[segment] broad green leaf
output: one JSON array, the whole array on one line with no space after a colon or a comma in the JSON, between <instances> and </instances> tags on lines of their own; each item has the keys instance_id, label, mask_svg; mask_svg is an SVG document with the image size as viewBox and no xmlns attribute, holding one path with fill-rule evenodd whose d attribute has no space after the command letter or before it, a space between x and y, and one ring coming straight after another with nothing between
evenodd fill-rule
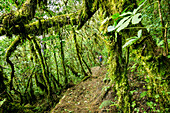
<instances>
[{"instance_id":1,"label":"broad green leaf","mask_svg":"<svg viewBox=\"0 0 170 113\"><path fill-rule=\"evenodd\" d=\"M141 13L139 13L135 15L132 17L132 24L138 24L141 20L142 19L138 17L141 16Z\"/></svg>"},{"instance_id":2,"label":"broad green leaf","mask_svg":"<svg viewBox=\"0 0 170 113\"><path fill-rule=\"evenodd\" d=\"M138 36L137 38L131 39L127 42L124 44L122 48L128 47L132 45L132 44L138 40Z\"/></svg>"},{"instance_id":3,"label":"broad green leaf","mask_svg":"<svg viewBox=\"0 0 170 113\"><path fill-rule=\"evenodd\" d=\"M133 14L136 14L137 10L138 9L134 9L133 12Z\"/></svg>"},{"instance_id":4,"label":"broad green leaf","mask_svg":"<svg viewBox=\"0 0 170 113\"><path fill-rule=\"evenodd\" d=\"M130 15L134 13L131 12L127 12L120 15L121 16Z\"/></svg>"},{"instance_id":5,"label":"broad green leaf","mask_svg":"<svg viewBox=\"0 0 170 113\"><path fill-rule=\"evenodd\" d=\"M121 32L120 31L128 26L131 20L131 18L128 19L128 20L121 25L120 26L117 30L117 32Z\"/></svg>"},{"instance_id":6,"label":"broad green leaf","mask_svg":"<svg viewBox=\"0 0 170 113\"><path fill-rule=\"evenodd\" d=\"M140 98L142 98L146 96L147 94L147 92L145 91L140 94Z\"/></svg>"},{"instance_id":7,"label":"broad green leaf","mask_svg":"<svg viewBox=\"0 0 170 113\"><path fill-rule=\"evenodd\" d=\"M107 32L110 32L116 29L116 27L114 26L109 26L107 30L109 31Z\"/></svg>"},{"instance_id":8,"label":"broad green leaf","mask_svg":"<svg viewBox=\"0 0 170 113\"><path fill-rule=\"evenodd\" d=\"M139 39L142 35L142 30L139 30L138 33L138 37Z\"/></svg>"},{"instance_id":9,"label":"broad green leaf","mask_svg":"<svg viewBox=\"0 0 170 113\"><path fill-rule=\"evenodd\" d=\"M148 26L146 26L147 31L150 32L150 27Z\"/></svg>"},{"instance_id":10,"label":"broad green leaf","mask_svg":"<svg viewBox=\"0 0 170 113\"><path fill-rule=\"evenodd\" d=\"M150 82L149 77L148 75L147 78L145 80L148 84Z\"/></svg>"},{"instance_id":11,"label":"broad green leaf","mask_svg":"<svg viewBox=\"0 0 170 113\"><path fill-rule=\"evenodd\" d=\"M42 41L47 41L48 40L46 36L45 38L42 39Z\"/></svg>"},{"instance_id":12,"label":"broad green leaf","mask_svg":"<svg viewBox=\"0 0 170 113\"><path fill-rule=\"evenodd\" d=\"M130 16L129 16L127 17L126 17L121 20L120 21L117 25L116 28L117 28L123 24L126 20L130 18Z\"/></svg>"},{"instance_id":13,"label":"broad green leaf","mask_svg":"<svg viewBox=\"0 0 170 113\"><path fill-rule=\"evenodd\" d=\"M123 45L123 48L130 46L133 42L133 41L137 39L132 39L130 40Z\"/></svg>"},{"instance_id":14,"label":"broad green leaf","mask_svg":"<svg viewBox=\"0 0 170 113\"><path fill-rule=\"evenodd\" d=\"M134 36L132 37L131 37L127 39L126 38L126 42L132 39L135 39L139 37Z\"/></svg>"}]
</instances>

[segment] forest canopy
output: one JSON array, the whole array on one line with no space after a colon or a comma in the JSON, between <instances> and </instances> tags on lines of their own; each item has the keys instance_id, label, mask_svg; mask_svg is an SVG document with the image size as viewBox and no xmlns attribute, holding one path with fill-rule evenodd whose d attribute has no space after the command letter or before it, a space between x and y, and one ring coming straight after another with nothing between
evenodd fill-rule
<instances>
[{"instance_id":1,"label":"forest canopy","mask_svg":"<svg viewBox=\"0 0 170 113\"><path fill-rule=\"evenodd\" d=\"M170 2L167 0L4 0L0 0L0 87L0 112L20 112L23 110L31 110L28 112L40 112L49 111L54 105L58 103L68 88L75 86L88 79L93 75L91 67L102 66L107 66L107 78L109 81L109 86L108 90L112 90L116 93L115 102L112 106L116 106L116 111L129 112L137 111L143 112L148 110L152 112L169 112L168 106L170 99L169 93L170 57L170 44L169 34ZM141 108L139 102L144 99L143 103L147 104L148 108ZM138 100L134 97L136 91L138 91L140 96ZM136 86L134 82L140 83L144 86ZM98 59L101 54L103 58L101 63ZM46 101L42 105L42 100Z\"/></svg>"}]
</instances>

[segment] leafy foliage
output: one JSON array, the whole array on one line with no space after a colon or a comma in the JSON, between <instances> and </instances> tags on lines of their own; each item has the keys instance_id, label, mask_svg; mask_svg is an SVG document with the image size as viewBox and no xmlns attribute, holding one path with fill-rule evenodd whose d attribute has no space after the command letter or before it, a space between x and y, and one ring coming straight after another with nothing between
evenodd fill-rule
<instances>
[{"instance_id":1,"label":"leafy foliage","mask_svg":"<svg viewBox=\"0 0 170 113\"><path fill-rule=\"evenodd\" d=\"M128 47L132 45L134 43L139 39L141 38L142 34L142 30L139 30L138 32L138 36L135 36L127 39L127 41L123 46L122 48Z\"/></svg>"},{"instance_id":2,"label":"leafy foliage","mask_svg":"<svg viewBox=\"0 0 170 113\"><path fill-rule=\"evenodd\" d=\"M0 41L0 75L1 79L0 86L0 107L7 108L5 112L10 112L26 110L41 112L47 111L58 102L66 89L71 87L90 77L91 73L90 68L101 64L98 59L100 53L103 57L102 64L109 66L108 74L103 81L107 81L113 84L115 93L117 96L114 103L109 100L103 101L99 107L101 109L112 104L120 111L139 112L146 112L149 106L151 112L168 112L169 95L168 86L169 72L168 68L170 55L165 52L166 47L170 48L170 39L165 40L169 35L170 30L168 25L169 13L169 2L166 0L161 0L161 10L158 6L160 1L147 0L137 1L137 3L133 1L128 1L127 9L122 5L124 1L120 1L114 4L112 0L107 1L108 4L100 0L96 1L70 0L57 1L37 0L35 7L25 11L24 7L29 9L31 5L26 3L27 0L0 0L0 34L5 35ZM103 86L103 89L107 90L111 88ZM139 4L138 7L134 9L134 4ZM162 13L163 23L159 17ZM28 18L27 16L29 11L32 12ZM83 27L79 30L76 30L79 26ZM147 106L139 104L141 102ZM73 112L66 109L64 111ZM163 12L158 12L160 10Z\"/></svg>"},{"instance_id":3,"label":"leafy foliage","mask_svg":"<svg viewBox=\"0 0 170 113\"><path fill-rule=\"evenodd\" d=\"M138 8L133 10L133 12L127 12L120 15L116 14L115 14L111 17L114 19L123 17L123 20L122 18L116 26L109 26L108 28L108 32L114 31L116 28L116 32L119 32L127 27L130 23L130 20L132 24L138 24L141 20L141 16L140 18L141 14L142 13L137 13L138 10L143 6L146 1L146 0L145 1L145 2L142 3Z\"/></svg>"}]
</instances>

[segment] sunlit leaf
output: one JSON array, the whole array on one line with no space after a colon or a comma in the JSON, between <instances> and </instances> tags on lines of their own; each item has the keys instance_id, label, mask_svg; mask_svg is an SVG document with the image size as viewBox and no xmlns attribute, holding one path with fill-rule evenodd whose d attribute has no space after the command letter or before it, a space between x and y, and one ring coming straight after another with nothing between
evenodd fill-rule
<instances>
[{"instance_id":1,"label":"sunlit leaf","mask_svg":"<svg viewBox=\"0 0 170 113\"><path fill-rule=\"evenodd\" d=\"M131 39L127 42L124 44L122 48L128 47L132 45L132 44L138 40L138 37Z\"/></svg>"},{"instance_id":2,"label":"sunlit leaf","mask_svg":"<svg viewBox=\"0 0 170 113\"><path fill-rule=\"evenodd\" d=\"M116 28L115 26L109 26L107 30L108 30L108 32L114 31Z\"/></svg>"},{"instance_id":3,"label":"sunlit leaf","mask_svg":"<svg viewBox=\"0 0 170 113\"><path fill-rule=\"evenodd\" d=\"M130 46L136 39L132 39L130 40L123 45L123 48Z\"/></svg>"},{"instance_id":4,"label":"sunlit leaf","mask_svg":"<svg viewBox=\"0 0 170 113\"><path fill-rule=\"evenodd\" d=\"M135 15L132 17L132 24L138 24L141 20L142 19L138 17L141 16L141 13L139 13Z\"/></svg>"},{"instance_id":5,"label":"sunlit leaf","mask_svg":"<svg viewBox=\"0 0 170 113\"><path fill-rule=\"evenodd\" d=\"M121 20L120 21L117 25L116 28L117 28L123 24L126 20L130 18L130 16L129 16L127 17L126 17Z\"/></svg>"},{"instance_id":6,"label":"sunlit leaf","mask_svg":"<svg viewBox=\"0 0 170 113\"><path fill-rule=\"evenodd\" d=\"M139 110L139 108L135 108L134 111L138 111L136 112L139 113L140 108Z\"/></svg>"},{"instance_id":7,"label":"sunlit leaf","mask_svg":"<svg viewBox=\"0 0 170 113\"><path fill-rule=\"evenodd\" d=\"M134 36L132 37L131 37L127 39L126 38L126 42L132 39L135 39L139 37Z\"/></svg>"},{"instance_id":8,"label":"sunlit leaf","mask_svg":"<svg viewBox=\"0 0 170 113\"><path fill-rule=\"evenodd\" d=\"M134 9L133 12L133 14L136 14L137 10L138 9Z\"/></svg>"},{"instance_id":9,"label":"sunlit leaf","mask_svg":"<svg viewBox=\"0 0 170 113\"><path fill-rule=\"evenodd\" d=\"M148 26L146 26L147 31L150 32L150 27Z\"/></svg>"},{"instance_id":10,"label":"sunlit leaf","mask_svg":"<svg viewBox=\"0 0 170 113\"><path fill-rule=\"evenodd\" d=\"M121 32L120 31L128 26L131 20L131 18L129 19L120 26L117 30L117 32Z\"/></svg>"},{"instance_id":11,"label":"sunlit leaf","mask_svg":"<svg viewBox=\"0 0 170 113\"><path fill-rule=\"evenodd\" d=\"M142 35L142 30L139 30L138 33L138 37L139 39Z\"/></svg>"},{"instance_id":12,"label":"sunlit leaf","mask_svg":"<svg viewBox=\"0 0 170 113\"><path fill-rule=\"evenodd\" d=\"M169 95L170 93L170 92L165 92Z\"/></svg>"}]
</instances>

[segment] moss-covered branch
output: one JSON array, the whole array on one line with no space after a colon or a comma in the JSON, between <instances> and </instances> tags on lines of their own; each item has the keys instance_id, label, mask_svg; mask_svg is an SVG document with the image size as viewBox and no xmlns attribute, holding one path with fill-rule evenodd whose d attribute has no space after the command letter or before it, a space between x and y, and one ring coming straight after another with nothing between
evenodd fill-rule
<instances>
[{"instance_id":1,"label":"moss-covered branch","mask_svg":"<svg viewBox=\"0 0 170 113\"><path fill-rule=\"evenodd\" d=\"M6 60L9 65L10 65L12 70L11 75L10 85L10 89L14 88L13 87L12 82L13 84L14 70L14 65L10 60L9 58L14 51L15 51L17 46L21 43L20 36L18 36L12 43L7 50L7 51L5 55Z\"/></svg>"},{"instance_id":2,"label":"moss-covered branch","mask_svg":"<svg viewBox=\"0 0 170 113\"><path fill-rule=\"evenodd\" d=\"M82 9L77 12L69 14L61 15L52 17L48 19L44 20L40 20L42 25L40 26L42 27L41 29L42 31L39 30L39 21L34 22L29 24L25 24L29 22L27 21L30 20L33 18L35 12L36 6L34 2L29 4L27 2L31 2L32 1L28 0L27 1L25 4L27 5L22 5L26 7L24 8L20 8L24 10L19 11L15 14L12 13L11 15L7 16L4 17L3 27L0 28L0 36L5 34L5 30L4 27L5 25L8 29L9 28L13 27L10 32L10 34L17 34L21 33L22 28L21 28L20 24L21 24L20 22L25 25L25 32L28 34L35 34L35 31L37 31L36 35L41 35L41 32L46 30L54 26L58 26L59 25L60 27L71 24L74 25L78 25L78 29L79 29L85 24L88 19L92 17L94 13L98 10L100 1L92 0L87 0L85 1L83 6ZM87 2L88 4L88 5L86 4ZM25 6L30 6L28 7ZM11 19L13 20L8 20ZM30 11L27 11L28 10Z\"/></svg>"},{"instance_id":3,"label":"moss-covered branch","mask_svg":"<svg viewBox=\"0 0 170 113\"><path fill-rule=\"evenodd\" d=\"M3 18L1 18L1 22L3 22L1 24L3 25L3 29L5 29L6 34L9 34L10 32L10 36L12 34L16 34L15 31L16 31L15 28L16 25L19 25L20 27L27 23L34 18L35 12L37 8L37 0L27 0L18 11L11 11L10 13L6 14L3 15ZM2 28L0 29L1 31L2 29ZM1 34L2 32L2 31L0 32Z\"/></svg>"}]
</instances>

